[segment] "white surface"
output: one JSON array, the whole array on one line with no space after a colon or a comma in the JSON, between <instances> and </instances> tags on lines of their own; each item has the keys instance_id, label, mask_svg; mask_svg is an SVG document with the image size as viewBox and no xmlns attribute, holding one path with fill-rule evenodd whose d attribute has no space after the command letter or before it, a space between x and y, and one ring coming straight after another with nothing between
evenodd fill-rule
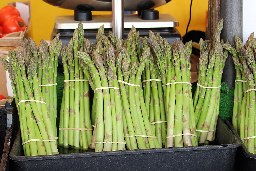
<instances>
[{"instance_id":1,"label":"white surface","mask_svg":"<svg viewBox=\"0 0 256 171\"><path fill-rule=\"evenodd\" d=\"M19 10L20 14L26 25L29 25L30 15L30 6L27 4L20 2L16 2L15 5L18 10Z\"/></svg>"},{"instance_id":2,"label":"white surface","mask_svg":"<svg viewBox=\"0 0 256 171\"><path fill-rule=\"evenodd\" d=\"M243 40L244 42L248 39L249 35L254 31L256 35L256 8L255 10L256 5L256 1L254 0L244 0L243 3Z\"/></svg>"},{"instance_id":3,"label":"white surface","mask_svg":"<svg viewBox=\"0 0 256 171\"><path fill-rule=\"evenodd\" d=\"M161 14L159 20L143 20L138 17L133 15L129 15L124 17L124 28L132 28L132 26L136 27L137 28L158 28L175 27L179 24L178 23L172 16L165 14ZM83 22L83 28L86 29L97 29L104 24L104 28L112 28L112 16L110 15L102 16L98 15L94 15L92 20ZM75 21L73 20L73 16L65 16L61 17L56 17L55 29L76 29L78 25L79 21Z\"/></svg>"},{"instance_id":4,"label":"white surface","mask_svg":"<svg viewBox=\"0 0 256 171\"><path fill-rule=\"evenodd\" d=\"M6 84L8 95L8 96L13 97L13 94L11 82L9 75L9 74L6 70L6 77L7 83Z\"/></svg>"}]
</instances>

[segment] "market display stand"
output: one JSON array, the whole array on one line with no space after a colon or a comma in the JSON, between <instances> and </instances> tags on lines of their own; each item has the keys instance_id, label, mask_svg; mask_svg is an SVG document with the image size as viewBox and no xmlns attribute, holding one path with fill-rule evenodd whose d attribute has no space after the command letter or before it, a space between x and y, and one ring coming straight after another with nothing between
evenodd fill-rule
<instances>
[{"instance_id":1,"label":"market display stand","mask_svg":"<svg viewBox=\"0 0 256 171\"><path fill-rule=\"evenodd\" d=\"M220 118L217 125L216 140L213 144L204 146L180 148L159 149L128 151L106 152L96 153L92 152L63 154L50 156L26 157L23 154L21 144L20 133L17 136L10 154L11 163L10 170L87 170L153 170L217 170L230 171L240 168L247 168L249 170L255 170L256 166L256 157L247 152L236 134L230 125L225 123ZM221 14L224 19L224 25L223 36L224 40L233 40L233 35L241 35L242 31L240 26L242 21L241 16L242 10L239 10L242 6L241 2L237 0L235 2L231 0L224 1L221 4ZM231 57L229 57L226 63L226 67L224 71L223 79L230 87L234 87L234 66ZM122 30L117 27L115 33L119 38L122 34ZM120 20L116 21L116 26L121 24Z\"/></svg>"}]
</instances>

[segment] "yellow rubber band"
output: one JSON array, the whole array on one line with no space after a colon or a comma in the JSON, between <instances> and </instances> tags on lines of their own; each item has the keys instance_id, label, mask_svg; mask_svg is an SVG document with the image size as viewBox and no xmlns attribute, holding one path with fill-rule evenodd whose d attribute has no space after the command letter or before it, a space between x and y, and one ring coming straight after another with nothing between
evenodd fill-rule
<instances>
[{"instance_id":1,"label":"yellow rubber band","mask_svg":"<svg viewBox=\"0 0 256 171\"><path fill-rule=\"evenodd\" d=\"M197 86L207 89L218 89L222 87L220 86L219 86L213 87L215 86L209 87L211 86L207 87L209 86L204 86L198 83L197 82Z\"/></svg>"},{"instance_id":2,"label":"yellow rubber band","mask_svg":"<svg viewBox=\"0 0 256 171\"><path fill-rule=\"evenodd\" d=\"M59 130L73 130L86 131L90 131L94 129L84 128L59 128Z\"/></svg>"},{"instance_id":3,"label":"yellow rubber band","mask_svg":"<svg viewBox=\"0 0 256 171\"><path fill-rule=\"evenodd\" d=\"M140 85L138 85L130 83L120 80L117 81L120 83L122 83L127 85L130 86L140 87Z\"/></svg>"},{"instance_id":4,"label":"yellow rubber band","mask_svg":"<svg viewBox=\"0 0 256 171\"><path fill-rule=\"evenodd\" d=\"M151 122L151 124L156 124L167 123L167 121L154 121L156 122Z\"/></svg>"},{"instance_id":5,"label":"yellow rubber band","mask_svg":"<svg viewBox=\"0 0 256 171\"><path fill-rule=\"evenodd\" d=\"M38 86L42 87L55 86L58 84L56 83L55 84L51 84L41 85Z\"/></svg>"},{"instance_id":6,"label":"yellow rubber band","mask_svg":"<svg viewBox=\"0 0 256 171\"><path fill-rule=\"evenodd\" d=\"M211 132L215 132L215 130L207 130L209 131L203 130L196 130L196 132L205 133Z\"/></svg>"},{"instance_id":7,"label":"yellow rubber band","mask_svg":"<svg viewBox=\"0 0 256 171\"><path fill-rule=\"evenodd\" d=\"M157 79L150 79L142 81L145 82L151 82L152 81L161 82L163 80Z\"/></svg>"},{"instance_id":8,"label":"yellow rubber band","mask_svg":"<svg viewBox=\"0 0 256 171\"><path fill-rule=\"evenodd\" d=\"M172 83L168 83L162 86L166 86L178 84L182 84L193 85L189 82L174 82Z\"/></svg>"},{"instance_id":9,"label":"yellow rubber band","mask_svg":"<svg viewBox=\"0 0 256 171\"><path fill-rule=\"evenodd\" d=\"M125 137L136 137L149 138L157 138L155 136L141 135L128 135Z\"/></svg>"},{"instance_id":10,"label":"yellow rubber band","mask_svg":"<svg viewBox=\"0 0 256 171\"><path fill-rule=\"evenodd\" d=\"M167 139L176 137L181 136L195 136L196 137L198 135L187 133L189 134L180 134L169 136L166 137Z\"/></svg>"},{"instance_id":11,"label":"yellow rubber band","mask_svg":"<svg viewBox=\"0 0 256 171\"><path fill-rule=\"evenodd\" d=\"M35 139L30 139L30 140L23 142L22 145L24 145L31 142L40 142L38 141L47 142L53 142L57 140L55 139L49 140Z\"/></svg>"},{"instance_id":12,"label":"yellow rubber band","mask_svg":"<svg viewBox=\"0 0 256 171\"><path fill-rule=\"evenodd\" d=\"M47 104L43 101L37 100L22 100L17 104L19 107L20 103L30 102L34 102L43 104Z\"/></svg>"},{"instance_id":13,"label":"yellow rubber band","mask_svg":"<svg viewBox=\"0 0 256 171\"><path fill-rule=\"evenodd\" d=\"M107 143L116 144L126 144L126 142L94 142L97 144L109 144Z\"/></svg>"},{"instance_id":14,"label":"yellow rubber band","mask_svg":"<svg viewBox=\"0 0 256 171\"><path fill-rule=\"evenodd\" d=\"M256 91L256 89L249 89L245 92L247 93L252 91Z\"/></svg>"},{"instance_id":15,"label":"yellow rubber band","mask_svg":"<svg viewBox=\"0 0 256 171\"><path fill-rule=\"evenodd\" d=\"M94 92L95 91L102 90L111 89L118 90L120 88L116 87L98 87L100 88L95 88Z\"/></svg>"},{"instance_id":16,"label":"yellow rubber band","mask_svg":"<svg viewBox=\"0 0 256 171\"><path fill-rule=\"evenodd\" d=\"M244 140L255 139L256 137L256 136L251 136L253 137L249 137L243 138Z\"/></svg>"},{"instance_id":17,"label":"yellow rubber band","mask_svg":"<svg viewBox=\"0 0 256 171\"><path fill-rule=\"evenodd\" d=\"M82 80L64 80L64 82L85 82L90 80L84 80L80 79Z\"/></svg>"},{"instance_id":18,"label":"yellow rubber band","mask_svg":"<svg viewBox=\"0 0 256 171\"><path fill-rule=\"evenodd\" d=\"M240 82L245 83L248 81L240 80L235 80L236 83Z\"/></svg>"}]
</instances>

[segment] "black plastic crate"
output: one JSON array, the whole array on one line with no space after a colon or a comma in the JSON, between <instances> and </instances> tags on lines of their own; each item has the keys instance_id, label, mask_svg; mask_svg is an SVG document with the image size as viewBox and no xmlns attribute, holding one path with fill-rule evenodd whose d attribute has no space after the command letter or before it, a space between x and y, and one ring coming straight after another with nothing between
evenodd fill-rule
<instances>
[{"instance_id":1,"label":"black plastic crate","mask_svg":"<svg viewBox=\"0 0 256 171\"><path fill-rule=\"evenodd\" d=\"M49 156L26 157L21 155L24 153L22 151L20 135L17 136L10 154L11 164L11 169L16 171L23 170L39 171L44 170L70 170L74 171L81 170L144 170L174 170L211 171L230 171L234 170L235 164L235 160L237 148L241 145L240 142L224 122L219 119L217 126L216 139L216 145L212 145L197 147L176 148L144 150L128 151L106 152L95 153L95 152L76 153L70 154L64 154Z\"/></svg>"},{"instance_id":2,"label":"black plastic crate","mask_svg":"<svg viewBox=\"0 0 256 171\"><path fill-rule=\"evenodd\" d=\"M0 161L0 170L3 171L8 171L9 169L9 153L11 148L12 142L12 136L13 130L12 128L8 128L6 131L6 134L4 138L4 142L1 156Z\"/></svg>"},{"instance_id":3,"label":"black plastic crate","mask_svg":"<svg viewBox=\"0 0 256 171\"><path fill-rule=\"evenodd\" d=\"M2 156L3 149L4 145L6 132L7 126L7 113L5 108L0 108L0 155L1 157ZM2 158L0 157L0 159Z\"/></svg>"},{"instance_id":4,"label":"black plastic crate","mask_svg":"<svg viewBox=\"0 0 256 171\"><path fill-rule=\"evenodd\" d=\"M237 170L254 171L256 171L256 155L254 154L249 153L243 144L238 150L238 155L236 164L237 164L236 168L238 168Z\"/></svg>"},{"instance_id":5,"label":"black plastic crate","mask_svg":"<svg viewBox=\"0 0 256 171\"><path fill-rule=\"evenodd\" d=\"M232 130L234 134L239 140L242 145L238 148L237 154L236 163L235 167L237 171L243 170L244 171L256 171L256 154L249 153L244 144L243 144L241 139L239 135L235 130L230 122L227 122L228 127Z\"/></svg>"},{"instance_id":6,"label":"black plastic crate","mask_svg":"<svg viewBox=\"0 0 256 171\"><path fill-rule=\"evenodd\" d=\"M13 109L9 103L6 103L4 107L0 109L0 170L2 171L8 170L8 157L12 143L13 127L13 119L12 121L13 115Z\"/></svg>"}]
</instances>

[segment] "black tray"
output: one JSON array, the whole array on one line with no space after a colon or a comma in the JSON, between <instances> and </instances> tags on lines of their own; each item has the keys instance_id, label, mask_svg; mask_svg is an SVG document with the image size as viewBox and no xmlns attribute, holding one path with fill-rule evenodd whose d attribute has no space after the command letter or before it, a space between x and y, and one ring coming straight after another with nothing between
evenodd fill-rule
<instances>
[{"instance_id":1,"label":"black tray","mask_svg":"<svg viewBox=\"0 0 256 171\"><path fill-rule=\"evenodd\" d=\"M4 108L1 108L0 111L0 170L3 171L8 170L8 157L11 147L11 146L13 143L13 133L14 133L13 129L14 127L12 117L13 119L13 114L14 110L10 103L6 103Z\"/></svg>"},{"instance_id":2,"label":"black tray","mask_svg":"<svg viewBox=\"0 0 256 171\"><path fill-rule=\"evenodd\" d=\"M241 145L240 142L224 122L219 119L217 126L216 139L216 145L212 145L197 147L176 148L144 150L109 152L103 152L99 153L91 152L82 153L64 154L49 156L28 157L22 156L22 151L20 137L18 134L10 154L11 164L11 169L16 171L23 170L39 171L42 170L73 170L128 170L174 170L211 171L232 171L235 167L235 161L237 148Z\"/></svg>"},{"instance_id":3,"label":"black tray","mask_svg":"<svg viewBox=\"0 0 256 171\"><path fill-rule=\"evenodd\" d=\"M256 171L256 154L249 153L244 144L243 144L241 139L237 132L234 129L231 123L229 122L227 122L228 127L232 130L234 134L239 140L242 145L238 148L237 154L236 165L236 170L241 171L239 170L248 171Z\"/></svg>"},{"instance_id":4,"label":"black tray","mask_svg":"<svg viewBox=\"0 0 256 171\"><path fill-rule=\"evenodd\" d=\"M1 159L1 158L3 151L5 139L6 132L7 126L7 114L5 108L0 108L0 161Z\"/></svg>"},{"instance_id":5,"label":"black tray","mask_svg":"<svg viewBox=\"0 0 256 171\"><path fill-rule=\"evenodd\" d=\"M6 134L3 140L4 140L3 147L0 160L0 170L3 171L8 171L9 169L9 158L8 158L11 147L12 136L13 130L12 128L8 128L6 131Z\"/></svg>"}]
</instances>

